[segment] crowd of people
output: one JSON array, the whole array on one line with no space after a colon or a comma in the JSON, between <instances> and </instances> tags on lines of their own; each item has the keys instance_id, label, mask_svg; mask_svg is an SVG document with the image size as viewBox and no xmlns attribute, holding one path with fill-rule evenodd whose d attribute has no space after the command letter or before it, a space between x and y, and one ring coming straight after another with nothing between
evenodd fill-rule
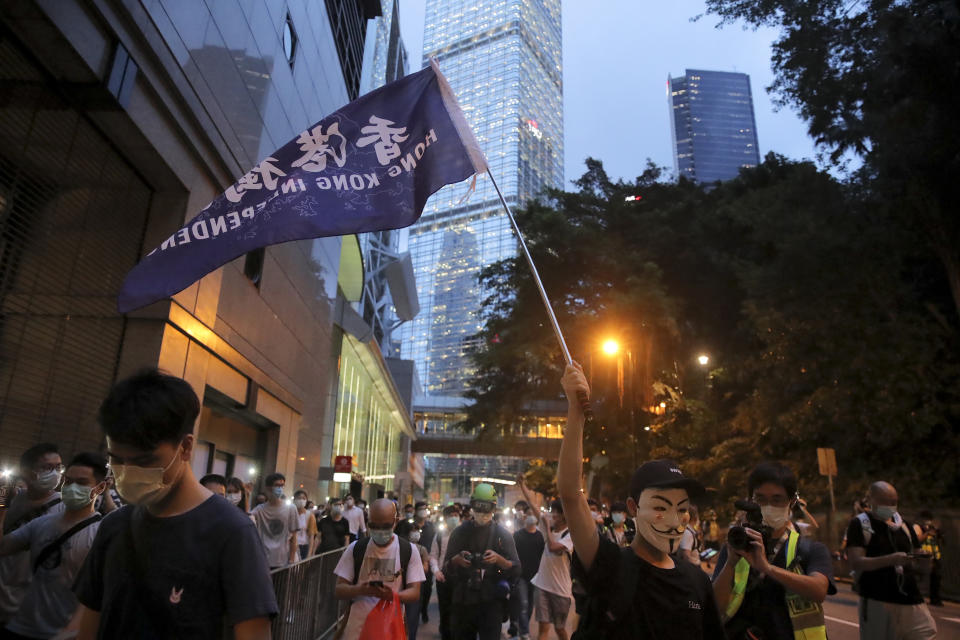
<instances>
[{"instance_id":1,"label":"crowd of people","mask_svg":"<svg viewBox=\"0 0 960 640\"><path fill-rule=\"evenodd\" d=\"M64 462L57 445L41 442L21 454L17 483L7 478L0 489L0 640L52 638L268 638L278 605L269 573L320 554L336 553L334 598L351 603L338 634L345 640L359 639L378 603L394 603L407 640L415 640L436 586L442 640L498 640L506 623L510 638L567 638L569 628L580 638L826 639L823 602L835 589L831 552L811 534L820 526L800 499L795 472L780 462L761 462L744 477L745 495L724 539L713 509L696 509L705 488L669 460L647 461L636 470L620 501L604 503L586 497L582 489L582 412L577 392L590 393L581 369L570 365L562 381L570 406L556 479L557 496L545 497L517 481L523 499L504 512L494 485L476 483L467 504L451 504L434 513L425 502L402 505L385 497L368 504L351 494L314 505L305 489L289 493L284 475L272 472L263 479L262 494L240 479L210 474L197 479L190 465L199 400L185 380L146 370L116 384L97 415L106 439L106 454L80 451ZM846 529L843 545L859 598L859 627L862 640L934 639L938 631L920 589L928 583L931 604L939 605L943 538L930 512L911 524L900 516L896 488L881 480L872 484Z\"/></svg>"}]
</instances>

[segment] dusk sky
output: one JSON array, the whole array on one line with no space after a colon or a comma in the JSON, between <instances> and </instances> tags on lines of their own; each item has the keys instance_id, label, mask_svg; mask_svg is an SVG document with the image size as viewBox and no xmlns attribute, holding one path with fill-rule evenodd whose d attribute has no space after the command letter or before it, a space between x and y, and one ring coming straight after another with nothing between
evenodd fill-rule
<instances>
[{"instance_id":1,"label":"dusk sky","mask_svg":"<svg viewBox=\"0 0 960 640\"><path fill-rule=\"evenodd\" d=\"M693 23L689 19L706 11L703 0L673 0L664 3L651 0L563 0L563 61L565 140L565 171L567 182L582 175L587 155L600 159L611 176L631 180L643 171L647 158L672 170L673 164L666 87L668 74L682 75L686 68L742 72L750 75L761 156L772 150L794 159L815 159L816 150L803 122L791 107L776 112L766 89L772 82L770 46L778 34L773 29L745 30L739 24L716 28L719 18L710 14ZM425 0L401 0L400 5L401 30L410 58L412 71L418 69L421 61Z\"/></svg>"}]
</instances>

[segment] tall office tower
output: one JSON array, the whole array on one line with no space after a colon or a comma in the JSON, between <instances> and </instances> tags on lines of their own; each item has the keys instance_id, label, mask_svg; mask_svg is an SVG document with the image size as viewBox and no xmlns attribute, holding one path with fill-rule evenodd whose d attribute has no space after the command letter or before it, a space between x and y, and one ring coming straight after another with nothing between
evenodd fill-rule
<instances>
[{"instance_id":1,"label":"tall office tower","mask_svg":"<svg viewBox=\"0 0 960 640\"><path fill-rule=\"evenodd\" d=\"M672 117L671 131L674 148L674 166L677 177L681 175L702 183L727 180L737 176L741 168L756 166L760 162L749 75L738 73L687 69L685 75L677 78L668 77L668 101Z\"/></svg>"},{"instance_id":2,"label":"tall office tower","mask_svg":"<svg viewBox=\"0 0 960 640\"><path fill-rule=\"evenodd\" d=\"M563 178L563 127L560 0L428 0L426 8L423 62L436 57L485 153L492 172L511 207L519 207L546 187L561 187ZM429 201L419 222L408 231L408 245L413 261L422 313L401 328L401 357L415 360L425 395L453 399L462 395L474 370L468 355L476 333L481 329L480 305L484 294L476 280L481 269L495 261L516 255L517 242L488 177L478 179L476 191L464 200L468 186L456 185L443 189Z\"/></svg>"}]
</instances>

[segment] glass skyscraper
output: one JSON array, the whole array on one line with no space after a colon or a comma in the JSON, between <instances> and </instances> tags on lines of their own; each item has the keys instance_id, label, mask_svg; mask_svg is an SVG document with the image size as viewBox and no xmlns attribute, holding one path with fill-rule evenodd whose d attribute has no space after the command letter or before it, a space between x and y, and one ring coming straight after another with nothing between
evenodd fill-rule
<instances>
[{"instance_id":1,"label":"glass skyscraper","mask_svg":"<svg viewBox=\"0 0 960 640\"><path fill-rule=\"evenodd\" d=\"M677 78L668 77L668 102L671 110L675 168L676 174L703 183L728 180L737 176L741 168L756 166L760 162L749 75L739 73L687 69L685 75Z\"/></svg>"},{"instance_id":2,"label":"glass skyscraper","mask_svg":"<svg viewBox=\"0 0 960 640\"><path fill-rule=\"evenodd\" d=\"M492 173L511 207L519 207L547 186L561 187L563 178L563 127L560 0L429 0L426 7L423 64L436 57L485 153ZM447 186L430 199L419 222L408 230L407 246L413 258L421 311L418 317L401 327L401 357L415 360L425 395L453 399L466 391L473 368L468 355L481 328L480 305L484 294L476 279L482 267L517 254L517 242L488 177L478 177L476 192L466 197L468 185Z\"/></svg>"}]
</instances>

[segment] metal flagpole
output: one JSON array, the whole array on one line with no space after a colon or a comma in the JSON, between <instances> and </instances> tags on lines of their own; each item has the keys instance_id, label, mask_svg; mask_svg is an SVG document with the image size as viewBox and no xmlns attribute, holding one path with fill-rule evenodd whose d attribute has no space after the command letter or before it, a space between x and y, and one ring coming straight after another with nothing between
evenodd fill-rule
<instances>
[{"instance_id":1,"label":"metal flagpole","mask_svg":"<svg viewBox=\"0 0 960 640\"><path fill-rule=\"evenodd\" d=\"M509 207L501 191L488 166L486 172L494 187L503 208L519 241L522 250L533 276L536 285L547 312L548 317L567 364L573 363L570 353L537 269L533 261L523 236ZM585 418L589 422L594 420L592 409L586 394L581 391L578 396Z\"/></svg>"}]
</instances>

